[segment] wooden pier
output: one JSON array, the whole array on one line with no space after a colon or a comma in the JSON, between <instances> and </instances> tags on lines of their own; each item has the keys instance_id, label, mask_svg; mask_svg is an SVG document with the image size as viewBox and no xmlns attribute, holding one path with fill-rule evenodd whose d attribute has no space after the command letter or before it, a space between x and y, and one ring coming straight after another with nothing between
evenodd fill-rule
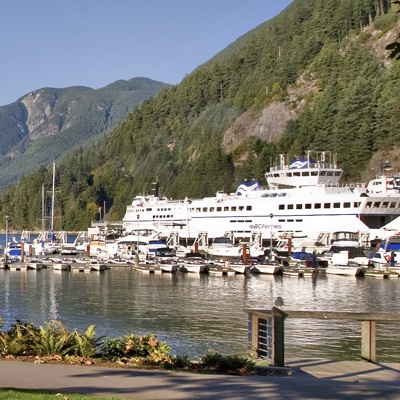
<instances>
[{"instance_id":1,"label":"wooden pier","mask_svg":"<svg viewBox=\"0 0 400 400\"><path fill-rule=\"evenodd\" d=\"M337 381L358 382L386 382L391 383L400 381L400 363L374 363L363 361L340 361L318 358L314 358L306 359L302 358L300 359L291 359L287 360L287 367L290 373L300 372L319 379L332 379Z\"/></svg>"},{"instance_id":2,"label":"wooden pier","mask_svg":"<svg viewBox=\"0 0 400 400\"><path fill-rule=\"evenodd\" d=\"M318 319L323 320L337 320L360 321L362 329L361 332L361 358L368 361L376 362L376 324L380 322L396 322L400 321L400 314L390 313L367 313L347 312L325 311L311 311L283 310L275 306L270 310L257 310L247 309L249 324L249 347L254 357L259 357L268 359L271 364L277 366L285 366L284 343L284 322L286 318Z\"/></svg>"}]
</instances>

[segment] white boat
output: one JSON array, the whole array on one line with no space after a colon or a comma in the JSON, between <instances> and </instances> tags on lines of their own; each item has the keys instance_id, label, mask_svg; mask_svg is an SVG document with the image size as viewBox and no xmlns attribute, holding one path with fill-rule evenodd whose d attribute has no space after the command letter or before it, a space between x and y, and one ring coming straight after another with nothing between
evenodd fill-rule
<instances>
[{"instance_id":1,"label":"white boat","mask_svg":"<svg viewBox=\"0 0 400 400\"><path fill-rule=\"evenodd\" d=\"M279 274L283 272L282 266L278 265L277 263L273 262L269 263L267 262L265 263L252 265L250 271L256 273L273 275L274 274Z\"/></svg>"},{"instance_id":2,"label":"white boat","mask_svg":"<svg viewBox=\"0 0 400 400\"><path fill-rule=\"evenodd\" d=\"M264 256L264 251L258 243L240 243L234 244L229 237L224 236L214 238L211 245L206 249L207 254L213 258L228 257L233 257L235 258L242 257L244 249L246 252L247 256L256 258Z\"/></svg>"},{"instance_id":3,"label":"white boat","mask_svg":"<svg viewBox=\"0 0 400 400\"><path fill-rule=\"evenodd\" d=\"M268 189L263 188L259 181L241 182L238 186L236 192L230 194L219 192L212 198L172 200L159 194L157 184L154 194L136 196L127 208L122 223L126 232L138 229L154 229L168 235L176 232L182 238L196 239L206 231L209 238L222 237L229 231L237 238L246 238L249 242L255 234L260 234L263 241L267 241L287 232L295 232L311 238L318 238L321 231L333 232L338 231L360 232L367 235L377 231L400 215L400 177L382 175L372 180L367 184L341 184L340 179L344 171L338 167L334 156L327 152L314 153L310 151L302 158L286 163L282 154L278 162L265 173Z\"/></svg>"},{"instance_id":4,"label":"white boat","mask_svg":"<svg viewBox=\"0 0 400 400\"><path fill-rule=\"evenodd\" d=\"M251 268L251 265L242 263L229 262L229 268L234 270L236 274L245 274L249 272Z\"/></svg>"},{"instance_id":5,"label":"white boat","mask_svg":"<svg viewBox=\"0 0 400 400\"><path fill-rule=\"evenodd\" d=\"M340 275L343 276L363 276L366 268L358 265L330 265L325 270L326 274Z\"/></svg>"},{"instance_id":6,"label":"white boat","mask_svg":"<svg viewBox=\"0 0 400 400\"><path fill-rule=\"evenodd\" d=\"M204 258L199 255L195 255L192 253L193 254L189 256L182 260L181 259L181 264L180 269L182 272L195 273L203 273L208 272L208 269L209 265L204 259Z\"/></svg>"},{"instance_id":7,"label":"white boat","mask_svg":"<svg viewBox=\"0 0 400 400\"><path fill-rule=\"evenodd\" d=\"M349 263L348 258L348 251L342 251L344 252L334 253L325 271L327 275L328 274L347 276L363 276L366 269L366 267L358 264L353 263L353 264Z\"/></svg>"},{"instance_id":8,"label":"white boat","mask_svg":"<svg viewBox=\"0 0 400 400\"><path fill-rule=\"evenodd\" d=\"M172 273L177 271L179 267L179 265L176 258L163 257L159 257L158 260L158 264L162 271Z\"/></svg>"}]
</instances>

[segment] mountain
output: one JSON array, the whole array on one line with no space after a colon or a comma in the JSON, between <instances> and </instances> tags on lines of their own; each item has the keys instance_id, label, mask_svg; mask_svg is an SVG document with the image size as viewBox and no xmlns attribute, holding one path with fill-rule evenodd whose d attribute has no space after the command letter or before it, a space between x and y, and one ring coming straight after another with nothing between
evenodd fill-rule
<instances>
[{"instance_id":1,"label":"mountain","mask_svg":"<svg viewBox=\"0 0 400 400\"><path fill-rule=\"evenodd\" d=\"M4 188L15 182L23 176L33 171L40 165L49 165L72 148L83 144L90 140L101 138L106 132L111 130L139 105L146 99L156 95L160 90L169 85L146 78L134 78L128 81L120 80L100 89L95 90L87 87L78 86L61 89L49 88L43 88L27 94L11 104L0 107L0 188Z\"/></svg>"},{"instance_id":2,"label":"mountain","mask_svg":"<svg viewBox=\"0 0 400 400\"><path fill-rule=\"evenodd\" d=\"M152 193L152 182L160 181L160 194L172 198L211 196L221 190L232 192L238 180L253 179L264 181L264 174L283 153L288 159L303 155L306 150L321 150L336 154L339 166L344 168L346 180L350 182L363 180L378 173L389 164L400 169L399 141L400 137L400 60L390 58L387 45L398 40L400 29L399 14L389 0L295 0L279 16L256 27L184 78L179 85L163 89L155 96L146 100L101 140L88 146L76 147L61 157L57 164L57 182L59 213L58 229L86 229L98 216L99 205L105 205L108 220L121 220L127 207L137 193ZM51 170L41 167L0 195L0 218L9 215L15 228L36 227L41 214L40 185L51 183Z\"/></svg>"}]
</instances>

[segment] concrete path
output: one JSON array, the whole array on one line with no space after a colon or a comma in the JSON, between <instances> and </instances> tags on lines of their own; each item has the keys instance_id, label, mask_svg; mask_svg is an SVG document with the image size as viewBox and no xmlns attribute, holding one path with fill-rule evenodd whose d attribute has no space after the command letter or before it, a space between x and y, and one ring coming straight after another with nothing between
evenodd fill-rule
<instances>
[{"instance_id":1,"label":"concrete path","mask_svg":"<svg viewBox=\"0 0 400 400\"><path fill-rule=\"evenodd\" d=\"M326 360L300 360L292 362L293 374L286 376L252 376L248 377L236 376L200 374L164 371L149 371L91 366L57 365L10 361L0 361L0 386L51 391L55 393L78 393L139 400L173 400L186 399L245 400L276 399L283 400L294 399L400 399L400 364L380 365L361 362L359 367L341 364L341 373L333 373L333 361L330 366L331 370L328 373Z\"/></svg>"}]
</instances>

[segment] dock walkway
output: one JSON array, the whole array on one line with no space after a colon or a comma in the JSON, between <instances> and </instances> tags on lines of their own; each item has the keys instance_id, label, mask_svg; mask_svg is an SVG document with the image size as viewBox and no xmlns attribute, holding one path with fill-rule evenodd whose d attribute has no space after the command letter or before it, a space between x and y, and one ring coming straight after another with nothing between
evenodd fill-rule
<instances>
[{"instance_id":1,"label":"dock walkway","mask_svg":"<svg viewBox=\"0 0 400 400\"><path fill-rule=\"evenodd\" d=\"M77 393L140 400L169 400L192 399L261 400L265 399L282 400L338 399L345 400L362 399L373 400L400 399L400 364L377 364L365 362L340 362L316 359L302 359L289 361L288 375L240 376L209 374L198 374L185 372L144 370L90 366L58 365L11 361L0 361L0 386L24 389L36 389L49 391L53 393Z\"/></svg>"},{"instance_id":2,"label":"dock walkway","mask_svg":"<svg viewBox=\"0 0 400 400\"><path fill-rule=\"evenodd\" d=\"M400 387L400 363L375 363L364 361L336 361L325 359L315 359L305 359L289 360L287 363L288 367L294 371L305 373L316 378L326 378L335 380L355 382L367 382L372 381L396 383Z\"/></svg>"}]
</instances>

